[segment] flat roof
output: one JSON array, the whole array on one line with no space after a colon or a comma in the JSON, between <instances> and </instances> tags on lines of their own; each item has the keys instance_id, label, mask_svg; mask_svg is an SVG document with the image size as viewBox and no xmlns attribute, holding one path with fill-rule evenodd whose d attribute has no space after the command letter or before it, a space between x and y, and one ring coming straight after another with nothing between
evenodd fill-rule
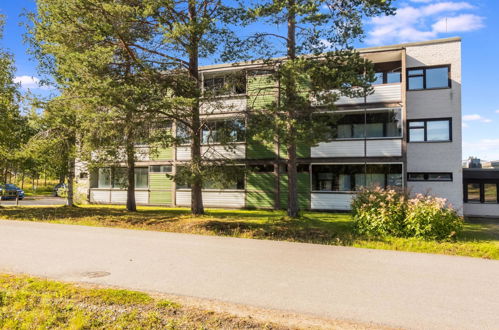
<instances>
[{"instance_id":1,"label":"flat roof","mask_svg":"<svg viewBox=\"0 0 499 330\"><path fill-rule=\"evenodd\" d=\"M466 179L485 180L499 180L499 169L483 168L464 168L463 171L463 177L466 181Z\"/></svg>"},{"instance_id":2,"label":"flat roof","mask_svg":"<svg viewBox=\"0 0 499 330\"><path fill-rule=\"evenodd\" d=\"M365 54L370 53L390 51L399 51L409 47L413 47L446 43L457 42L461 42L462 38L460 37L452 37L448 38L437 39L425 41L405 43L392 45L373 47L361 48L355 49L360 53ZM264 63L261 61L249 61L247 62L242 62L228 63L216 64L212 65L200 66L200 71L210 71L212 70L234 68L237 66L238 68L243 67L248 68L261 66Z\"/></svg>"}]
</instances>

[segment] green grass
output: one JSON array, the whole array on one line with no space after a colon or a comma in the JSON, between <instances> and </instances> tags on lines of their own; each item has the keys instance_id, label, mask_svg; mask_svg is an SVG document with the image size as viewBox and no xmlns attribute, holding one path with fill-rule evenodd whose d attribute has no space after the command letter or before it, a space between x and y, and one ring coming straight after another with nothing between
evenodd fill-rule
<instances>
[{"instance_id":1,"label":"green grass","mask_svg":"<svg viewBox=\"0 0 499 330\"><path fill-rule=\"evenodd\" d=\"M499 260L499 223L485 222L466 223L464 231L458 235L454 242L440 242L401 238L369 239L354 235L351 215L344 213L303 212L299 219L288 219L283 211L247 210L222 210L208 209L205 216L193 217L188 209L157 207L139 207L139 212L133 213L126 212L123 206L86 205L77 208L59 207L8 207L0 208L0 219L33 221L94 226L117 227L123 228L209 235L227 236L245 238L278 240L369 248L431 253L466 256Z\"/></svg>"},{"instance_id":2,"label":"green grass","mask_svg":"<svg viewBox=\"0 0 499 330\"><path fill-rule=\"evenodd\" d=\"M162 299L154 298L145 293L118 289L90 289L64 283L23 276L4 275L0 274L0 329L43 329L52 328L87 329L93 328L102 329L112 328L117 329L221 329L273 329L281 327L273 324L263 324L249 318L242 318L223 313L219 313L183 306L175 302Z\"/></svg>"}]
</instances>

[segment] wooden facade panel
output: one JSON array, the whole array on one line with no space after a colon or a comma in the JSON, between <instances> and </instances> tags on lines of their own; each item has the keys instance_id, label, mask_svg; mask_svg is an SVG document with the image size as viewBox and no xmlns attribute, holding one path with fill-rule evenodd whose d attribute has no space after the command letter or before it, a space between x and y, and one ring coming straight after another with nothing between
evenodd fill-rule
<instances>
[{"instance_id":1,"label":"wooden facade panel","mask_svg":"<svg viewBox=\"0 0 499 330\"><path fill-rule=\"evenodd\" d=\"M354 194L342 193L311 193L311 206L312 210L330 210L349 211L351 208L351 204Z\"/></svg>"},{"instance_id":2,"label":"wooden facade panel","mask_svg":"<svg viewBox=\"0 0 499 330\"><path fill-rule=\"evenodd\" d=\"M172 198L173 192L170 190L165 190L161 191L152 191L150 192L150 196L149 203L155 205L163 205L161 204L167 205L171 205L173 200Z\"/></svg>"},{"instance_id":3,"label":"wooden facade panel","mask_svg":"<svg viewBox=\"0 0 499 330\"><path fill-rule=\"evenodd\" d=\"M214 100L210 102L204 103L202 104L200 109L202 114L217 114L224 113L241 112L245 112L247 107L247 100L246 96L242 96L238 97L225 98L221 97L220 99Z\"/></svg>"},{"instance_id":4,"label":"wooden facade panel","mask_svg":"<svg viewBox=\"0 0 499 330\"><path fill-rule=\"evenodd\" d=\"M245 208L245 191L203 191L202 196L205 207L215 207L238 208ZM191 194L190 190L176 190L176 204L180 206L189 206L191 202Z\"/></svg>"},{"instance_id":5,"label":"wooden facade panel","mask_svg":"<svg viewBox=\"0 0 499 330\"><path fill-rule=\"evenodd\" d=\"M385 103L398 102L402 101L402 89L401 84L389 84L385 85L374 85L374 94L367 96L367 103ZM335 104L338 105L347 105L364 104L364 98L352 98L341 96Z\"/></svg>"},{"instance_id":6,"label":"wooden facade panel","mask_svg":"<svg viewBox=\"0 0 499 330\"><path fill-rule=\"evenodd\" d=\"M171 148L158 148L157 153L152 153L150 157L152 161L161 160L172 160L173 158L173 148L169 147Z\"/></svg>"},{"instance_id":7,"label":"wooden facade panel","mask_svg":"<svg viewBox=\"0 0 499 330\"><path fill-rule=\"evenodd\" d=\"M149 173L149 186L151 190L159 190L172 189L173 187L173 180L167 177L165 173Z\"/></svg>"},{"instance_id":8,"label":"wooden facade panel","mask_svg":"<svg viewBox=\"0 0 499 330\"><path fill-rule=\"evenodd\" d=\"M349 140L347 141L336 141L320 143L317 147L313 147L311 151L311 157L316 158L339 157L365 157L364 140ZM385 140L367 140L367 157L400 157L402 154L402 139L387 139Z\"/></svg>"}]
</instances>

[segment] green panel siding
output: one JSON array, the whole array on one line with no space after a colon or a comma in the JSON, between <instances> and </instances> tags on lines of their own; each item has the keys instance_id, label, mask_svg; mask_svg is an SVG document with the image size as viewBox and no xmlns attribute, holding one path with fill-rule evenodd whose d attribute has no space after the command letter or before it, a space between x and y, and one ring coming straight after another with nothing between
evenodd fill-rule
<instances>
[{"instance_id":1,"label":"green panel siding","mask_svg":"<svg viewBox=\"0 0 499 330\"><path fill-rule=\"evenodd\" d=\"M152 204L172 204L172 191L170 190L168 191L150 191L150 198L149 203Z\"/></svg>"},{"instance_id":2,"label":"green panel siding","mask_svg":"<svg viewBox=\"0 0 499 330\"><path fill-rule=\"evenodd\" d=\"M172 189L173 185L172 179L168 178L165 173L149 173L149 186L150 190L159 190Z\"/></svg>"},{"instance_id":3,"label":"green panel siding","mask_svg":"<svg viewBox=\"0 0 499 330\"><path fill-rule=\"evenodd\" d=\"M246 190L256 190L260 191L261 190L265 191L270 190L274 191L275 181L275 175L272 173L250 173L247 175L247 179Z\"/></svg>"},{"instance_id":4,"label":"green panel siding","mask_svg":"<svg viewBox=\"0 0 499 330\"><path fill-rule=\"evenodd\" d=\"M310 173L298 173L297 185L298 193L298 201L300 209L306 209L310 208ZM288 188L287 190L288 184L287 179L288 179L286 174L281 174L280 179L280 198L281 208L287 208L287 198Z\"/></svg>"},{"instance_id":5,"label":"green panel siding","mask_svg":"<svg viewBox=\"0 0 499 330\"><path fill-rule=\"evenodd\" d=\"M260 141L256 141L249 137L248 137L246 150L246 154L248 159L274 159L276 155L274 149L274 145L271 143Z\"/></svg>"},{"instance_id":6,"label":"green panel siding","mask_svg":"<svg viewBox=\"0 0 499 330\"><path fill-rule=\"evenodd\" d=\"M246 193L246 207L251 208L266 208L273 209L275 205L275 195L273 191L271 192L259 192L255 191L251 192L250 191Z\"/></svg>"},{"instance_id":7,"label":"green panel siding","mask_svg":"<svg viewBox=\"0 0 499 330\"><path fill-rule=\"evenodd\" d=\"M271 104L275 99L276 89L271 87L276 86L275 80L274 82L273 79L270 75L250 75L247 80L247 81L248 108L260 109Z\"/></svg>"},{"instance_id":8,"label":"green panel siding","mask_svg":"<svg viewBox=\"0 0 499 330\"><path fill-rule=\"evenodd\" d=\"M274 208L275 204L275 177L273 173L250 173L247 175L246 190L247 190L246 197L246 206L252 208Z\"/></svg>"},{"instance_id":9,"label":"green panel siding","mask_svg":"<svg viewBox=\"0 0 499 330\"><path fill-rule=\"evenodd\" d=\"M158 148L157 153L152 154L151 156L151 160L172 160L173 158L173 148Z\"/></svg>"},{"instance_id":10,"label":"green panel siding","mask_svg":"<svg viewBox=\"0 0 499 330\"><path fill-rule=\"evenodd\" d=\"M301 145L299 144L297 147L297 154L298 158L310 158L311 153L311 149L309 146ZM280 157L284 159L287 159L287 151L285 145L282 145L282 143L279 147L280 153Z\"/></svg>"}]
</instances>

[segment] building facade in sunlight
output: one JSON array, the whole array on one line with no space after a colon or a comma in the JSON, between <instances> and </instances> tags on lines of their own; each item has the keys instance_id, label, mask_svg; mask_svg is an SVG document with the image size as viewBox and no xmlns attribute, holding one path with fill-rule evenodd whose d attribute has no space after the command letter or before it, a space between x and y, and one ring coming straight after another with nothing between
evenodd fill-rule
<instances>
[{"instance_id":1,"label":"building facade in sunlight","mask_svg":"<svg viewBox=\"0 0 499 330\"><path fill-rule=\"evenodd\" d=\"M463 204L461 113L461 38L451 38L429 41L371 48L359 49L360 53L374 63L376 74L374 93L364 98L339 97L335 112L339 116L331 130L332 140L307 148L299 148L299 203L302 208L317 210L349 210L354 192L364 186L394 186L406 188L412 193L427 193L446 198L454 207L462 212ZM206 185L203 194L204 205L208 207L241 208L285 208L287 201L287 177L283 160L285 156L281 146L257 141L246 135L247 113L260 102L268 102L276 97L272 93L262 94L262 85L269 84L268 73L256 64L238 65L227 64L202 67L201 72L204 87L212 89L225 86L227 77L239 74L242 82L220 95L218 102L225 106L210 110L210 105L203 105L204 116L209 127L203 139L203 152L210 158L228 158L247 170L231 182L222 186L216 183ZM176 184L167 175L175 172L190 156L189 145L160 149L156 154L148 154L146 146L137 146L144 151L136 165L136 199L139 204L184 206L190 205L190 191L187 186ZM115 183L112 169L104 168L87 175L80 169L78 182L92 203L126 203L126 192ZM217 130L222 131L227 127L232 127L233 144L229 149L217 143ZM172 128L179 133L180 128L173 124Z\"/></svg>"}]
</instances>

